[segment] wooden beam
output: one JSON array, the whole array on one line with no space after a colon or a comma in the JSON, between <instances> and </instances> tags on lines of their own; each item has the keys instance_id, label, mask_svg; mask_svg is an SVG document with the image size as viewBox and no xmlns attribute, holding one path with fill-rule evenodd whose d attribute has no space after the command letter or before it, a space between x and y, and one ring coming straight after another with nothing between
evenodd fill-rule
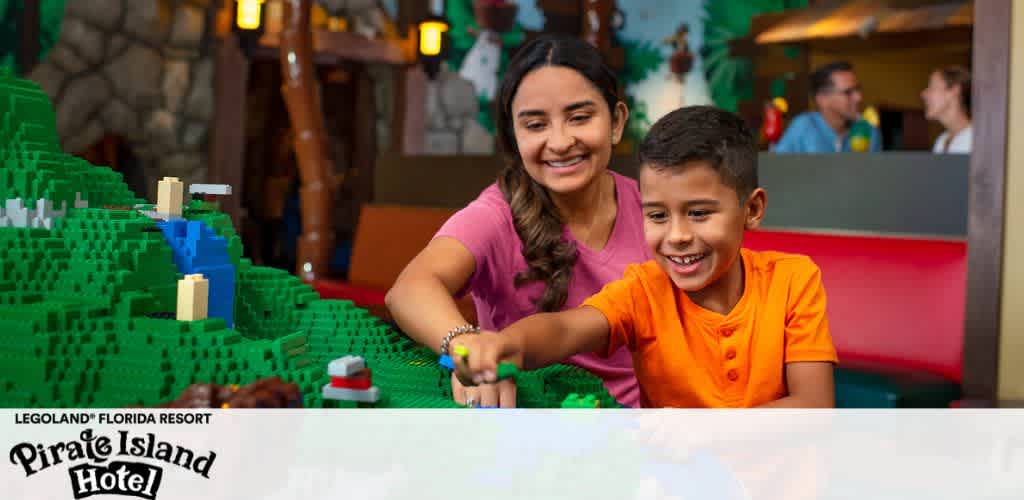
<instances>
[{"instance_id":1,"label":"wooden beam","mask_svg":"<svg viewBox=\"0 0 1024 500\"><path fill-rule=\"evenodd\" d=\"M414 63L416 59L414 40L408 38L400 40L380 39L370 39L353 32L338 32L319 29L313 31L313 53L334 56L341 59L362 62L376 62L400 65ZM277 49L280 45L281 37L280 33L265 33L260 40L260 46L273 49Z\"/></svg>"},{"instance_id":2,"label":"wooden beam","mask_svg":"<svg viewBox=\"0 0 1024 500\"><path fill-rule=\"evenodd\" d=\"M18 47L15 58L18 69L22 75L27 75L37 64L41 48L40 41L41 28L40 23L40 0L23 0L21 18L16 27L18 38Z\"/></svg>"},{"instance_id":3,"label":"wooden beam","mask_svg":"<svg viewBox=\"0 0 1024 500\"><path fill-rule=\"evenodd\" d=\"M232 185L233 195L220 198L221 210L230 216L236 229L241 231L244 223L244 215L242 211L245 145L246 100L250 67L249 62L241 51L236 37L230 33L217 41L214 83L215 98L211 138L210 159L207 172L208 182Z\"/></svg>"},{"instance_id":4,"label":"wooden beam","mask_svg":"<svg viewBox=\"0 0 1024 500\"><path fill-rule=\"evenodd\" d=\"M968 207L968 266L964 334L962 384L965 398L996 400L998 379L1004 226L1004 206L1008 132L1008 96L1011 34L1011 0L987 0L974 5L975 25L973 43L972 111L974 135L974 146L970 161Z\"/></svg>"}]
</instances>

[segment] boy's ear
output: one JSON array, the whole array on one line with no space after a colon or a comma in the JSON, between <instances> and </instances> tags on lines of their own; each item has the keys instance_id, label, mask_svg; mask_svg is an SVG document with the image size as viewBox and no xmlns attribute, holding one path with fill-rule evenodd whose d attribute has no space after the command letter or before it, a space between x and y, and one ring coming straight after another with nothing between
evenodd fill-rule
<instances>
[{"instance_id":1,"label":"boy's ear","mask_svg":"<svg viewBox=\"0 0 1024 500\"><path fill-rule=\"evenodd\" d=\"M613 146L618 145L621 140L625 126L629 116L629 112L628 108L624 102L619 101L616 105L613 111L613 117L612 142Z\"/></svg>"},{"instance_id":2,"label":"boy's ear","mask_svg":"<svg viewBox=\"0 0 1024 500\"><path fill-rule=\"evenodd\" d=\"M757 188L749 195L745 205L745 229L750 230L758 228L766 212L767 198L766 191L762 188Z\"/></svg>"}]
</instances>

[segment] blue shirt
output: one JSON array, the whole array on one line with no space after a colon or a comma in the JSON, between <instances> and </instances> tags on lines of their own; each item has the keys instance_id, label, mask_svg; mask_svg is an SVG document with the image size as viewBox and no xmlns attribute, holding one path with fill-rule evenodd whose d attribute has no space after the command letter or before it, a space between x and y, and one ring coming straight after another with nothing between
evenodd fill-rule
<instances>
[{"instance_id":1,"label":"blue shirt","mask_svg":"<svg viewBox=\"0 0 1024 500\"><path fill-rule=\"evenodd\" d=\"M802 113L794 117L781 139L775 146L773 151L779 153L824 153L851 152L849 133L841 142L833 128L827 123L818 111ZM878 129L873 126L869 151L874 152L880 151L880 139Z\"/></svg>"}]
</instances>

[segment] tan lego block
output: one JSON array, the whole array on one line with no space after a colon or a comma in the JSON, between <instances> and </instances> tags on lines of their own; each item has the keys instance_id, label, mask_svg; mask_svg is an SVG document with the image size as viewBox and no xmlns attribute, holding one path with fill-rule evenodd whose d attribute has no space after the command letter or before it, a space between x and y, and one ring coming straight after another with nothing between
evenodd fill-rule
<instances>
[{"instance_id":1,"label":"tan lego block","mask_svg":"<svg viewBox=\"0 0 1024 500\"><path fill-rule=\"evenodd\" d=\"M158 191L156 211L158 213L168 214L176 216L181 216L184 199L184 185L177 177L164 177L158 184Z\"/></svg>"},{"instance_id":2,"label":"tan lego block","mask_svg":"<svg viewBox=\"0 0 1024 500\"><path fill-rule=\"evenodd\" d=\"M177 308L176 319L180 321L190 321L206 319L208 315L209 283L207 279L201 274L191 274L178 281L177 296Z\"/></svg>"}]
</instances>

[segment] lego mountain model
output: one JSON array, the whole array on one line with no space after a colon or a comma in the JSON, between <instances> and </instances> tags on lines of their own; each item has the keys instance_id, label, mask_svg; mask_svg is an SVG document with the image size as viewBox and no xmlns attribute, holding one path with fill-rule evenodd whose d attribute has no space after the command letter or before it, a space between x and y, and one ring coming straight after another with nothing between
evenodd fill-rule
<instances>
[{"instance_id":1,"label":"lego mountain model","mask_svg":"<svg viewBox=\"0 0 1024 500\"><path fill-rule=\"evenodd\" d=\"M211 203L192 201L184 205L180 217L160 217L153 205L135 198L117 172L64 153L59 146L51 103L35 84L0 70L0 407L99 407L154 406L174 400L191 384L238 385L276 376L299 387L305 407L453 407L447 372L438 365L436 356L348 301L321 300L311 288L285 271L253 265L243 254L242 245L228 218ZM597 378L578 368L561 365L519 375L519 407L558 407L569 393L597 393L604 408L616 406ZM324 400L321 389L332 382L326 365L346 355L363 356L380 394L374 403ZM218 276L209 288L209 315L205 319L182 321L175 320L178 281L196 272Z\"/></svg>"}]
</instances>

